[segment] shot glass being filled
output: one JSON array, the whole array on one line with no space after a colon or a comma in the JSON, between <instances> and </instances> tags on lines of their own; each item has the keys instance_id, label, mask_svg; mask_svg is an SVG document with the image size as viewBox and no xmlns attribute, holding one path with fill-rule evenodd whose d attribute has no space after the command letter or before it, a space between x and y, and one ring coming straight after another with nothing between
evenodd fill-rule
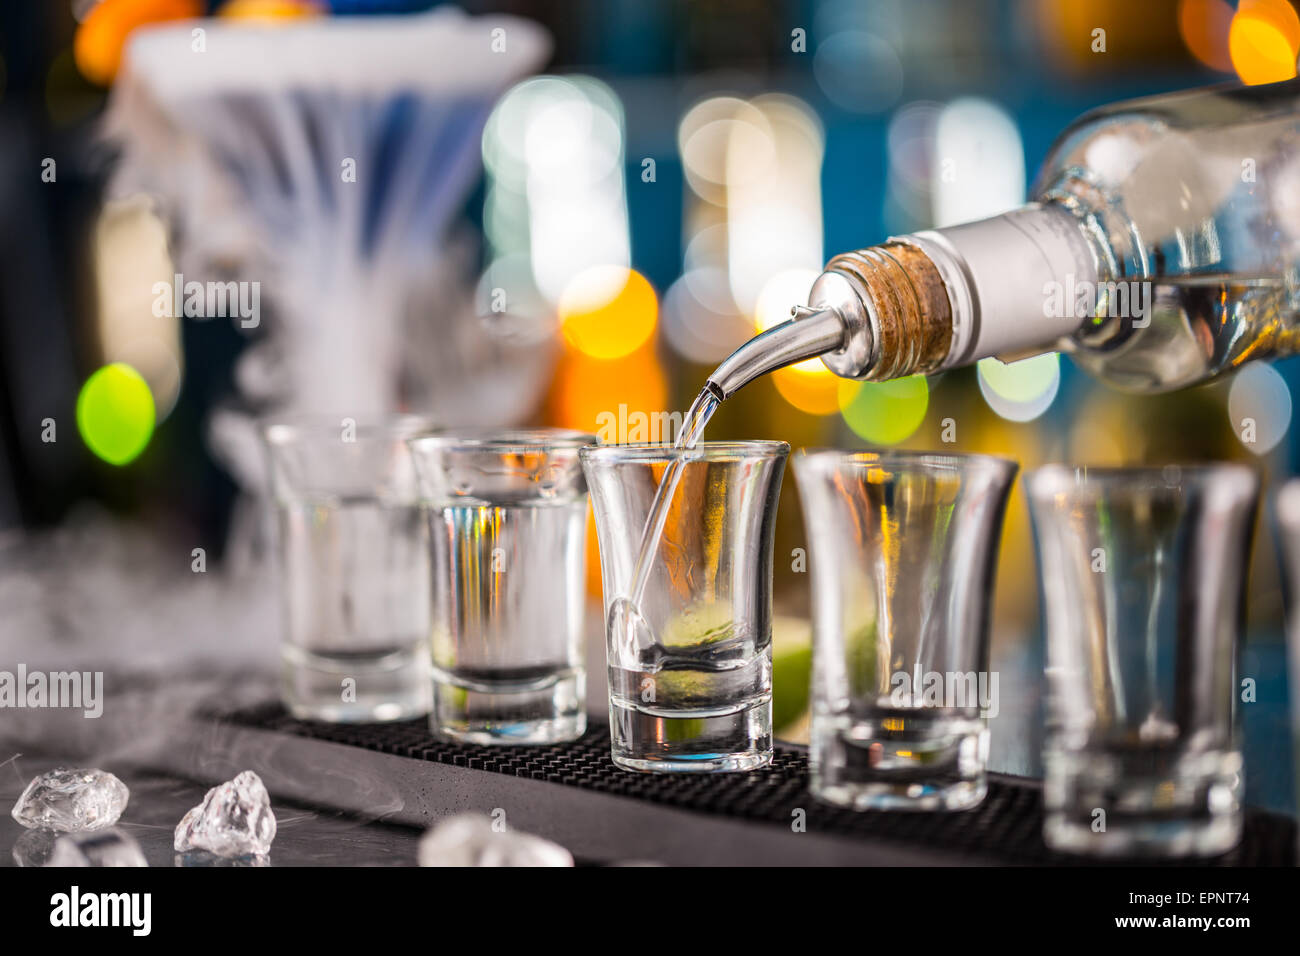
<instances>
[{"instance_id":1,"label":"shot glass being filled","mask_svg":"<svg viewBox=\"0 0 1300 956\"><path fill-rule=\"evenodd\" d=\"M600 549L605 604L612 760L623 769L659 772L745 771L772 762L771 695L771 592L773 532L781 478L789 446L781 441L702 442L690 448L645 444L585 448L581 456L591 489Z\"/></svg>"}]
</instances>

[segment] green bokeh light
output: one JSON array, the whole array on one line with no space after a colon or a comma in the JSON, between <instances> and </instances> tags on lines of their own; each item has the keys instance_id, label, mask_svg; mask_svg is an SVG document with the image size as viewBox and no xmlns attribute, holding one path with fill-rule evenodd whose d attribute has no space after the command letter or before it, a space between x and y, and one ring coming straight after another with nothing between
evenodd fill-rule
<instances>
[{"instance_id":1,"label":"green bokeh light","mask_svg":"<svg viewBox=\"0 0 1300 956\"><path fill-rule=\"evenodd\" d=\"M924 420L928 407L928 381L922 374L879 383L842 382L839 388L839 401L843 418L855 433L870 443L885 445L897 444L911 436Z\"/></svg>"},{"instance_id":2,"label":"green bokeh light","mask_svg":"<svg viewBox=\"0 0 1300 956\"><path fill-rule=\"evenodd\" d=\"M981 359L977 364L978 374L996 394L1013 402L1032 402L1044 395L1059 380L1059 353L1050 352L1006 364L996 358Z\"/></svg>"},{"instance_id":3,"label":"green bokeh light","mask_svg":"<svg viewBox=\"0 0 1300 956\"><path fill-rule=\"evenodd\" d=\"M118 466L127 464L136 458L148 444L154 429L156 413L153 397L146 381L135 369L123 363L114 363L100 368L87 379L78 396L76 414L78 429L88 448L102 460Z\"/></svg>"},{"instance_id":4,"label":"green bokeh light","mask_svg":"<svg viewBox=\"0 0 1300 956\"><path fill-rule=\"evenodd\" d=\"M979 388L986 402L995 413L1007 420L1017 422L1028 422L1042 415L1055 400L1060 384L1060 362L1058 353L1051 352L1004 364L996 358L981 359L977 364Z\"/></svg>"}]
</instances>

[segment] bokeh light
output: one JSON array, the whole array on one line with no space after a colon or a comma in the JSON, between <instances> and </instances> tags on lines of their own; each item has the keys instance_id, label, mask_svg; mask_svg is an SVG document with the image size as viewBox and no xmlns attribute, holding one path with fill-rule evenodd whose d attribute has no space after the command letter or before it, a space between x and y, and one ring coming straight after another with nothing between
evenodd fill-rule
<instances>
[{"instance_id":1,"label":"bokeh light","mask_svg":"<svg viewBox=\"0 0 1300 956\"><path fill-rule=\"evenodd\" d=\"M113 465L122 466L134 460L146 447L152 435L155 423L155 408L153 397L143 376L125 363L113 363L100 368L88 378L77 397L76 414L78 429L86 445L96 456Z\"/></svg>"},{"instance_id":2,"label":"bokeh light","mask_svg":"<svg viewBox=\"0 0 1300 956\"><path fill-rule=\"evenodd\" d=\"M663 372L652 348L646 347L617 360L597 360L567 348L560 361L549 419L559 426L597 432L610 415L618 422L621 406L625 417L641 412L646 416L667 410L668 390Z\"/></svg>"},{"instance_id":3,"label":"bokeh light","mask_svg":"<svg viewBox=\"0 0 1300 956\"><path fill-rule=\"evenodd\" d=\"M943 108L938 104L926 100L910 103L896 111L890 119L887 135L887 145L891 171L910 184L918 186L928 186L934 160L934 142L937 123Z\"/></svg>"},{"instance_id":4,"label":"bokeh light","mask_svg":"<svg viewBox=\"0 0 1300 956\"><path fill-rule=\"evenodd\" d=\"M1227 406L1231 427L1244 448L1256 455L1263 455L1272 450L1286 435L1292 420L1292 400L1289 387L1281 374L1270 365L1260 362L1252 362L1243 367L1235 374L1230 387Z\"/></svg>"},{"instance_id":5,"label":"bokeh light","mask_svg":"<svg viewBox=\"0 0 1300 956\"><path fill-rule=\"evenodd\" d=\"M933 213L935 225L943 226L966 222L1002 213L1024 203L1026 179L1023 147L1017 124L1007 111L993 102L975 97L961 97L944 106L935 123L933 170Z\"/></svg>"},{"instance_id":6,"label":"bokeh light","mask_svg":"<svg viewBox=\"0 0 1300 956\"><path fill-rule=\"evenodd\" d=\"M553 96L562 96L567 88L564 80L557 77L543 76L523 81L504 94L492 110L485 125L482 137L482 153L485 166L494 186L522 193L526 187L527 171L525 159L525 142L531 115Z\"/></svg>"},{"instance_id":7,"label":"bokeh light","mask_svg":"<svg viewBox=\"0 0 1300 956\"><path fill-rule=\"evenodd\" d=\"M89 81L101 86L109 86L120 68L123 49L131 31L146 24L203 16L203 5L197 0L103 0L87 12L76 31L73 50L77 69Z\"/></svg>"},{"instance_id":8,"label":"bokeh light","mask_svg":"<svg viewBox=\"0 0 1300 956\"><path fill-rule=\"evenodd\" d=\"M1060 362L1058 353L1051 352L1008 363L1003 362L996 358L984 358L977 363L977 377L980 390L989 407L1002 418L1016 422L1028 422L1041 416L1051 405L1058 393L1060 385Z\"/></svg>"},{"instance_id":9,"label":"bokeh light","mask_svg":"<svg viewBox=\"0 0 1300 956\"><path fill-rule=\"evenodd\" d=\"M885 225L891 232L908 232L929 227L932 223L932 200L935 154L935 131L942 106L928 101L918 101L907 104L895 111L890 120L887 136L888 158L888 184L885 194Z\"/></svg>"},{"instance_id":10,"label":"bokeh light","mask_svg":"<svg viewBox=\"0 0 1300 956\"><path fill-rule=\"evenodd\" d=\"M814 75L821 90L831 102L845 110L858 113L877 113L886 110L897 101L903 90L904 73L901 61L891 44L875 34L862 30L844 30L829 37L818 45L813 60Z\"/></svg>"},{"instance_id":11,"label":"bokeh light","mask_svg":"<svg viewBox=\"0 0 1300 956\"><path fill-rule=\"evenodd\" d=\"M1297 77L1296 63L1300 48L1300 16L1287 0L1240 0L1230 25L1228 45L1232 65L1243 82L1251 85L1277 82Z\"/></svg>"},{"instance_id":12,"label":"bokeh light","mask_svg":"<svg viewBox=\"0 0 1300 956\"><path fill-rule=\"evenodd\" d=\"M668 345L682 357L692 362L719 362L752 336L753 324L734 307L725 270L715 267L687 270L664 294L661 310L660 328Z\"/></svg>"},{"instance_id":13,"label":"bokeh light","mask_svg":"<svg viewBox=\"0 0 1300 956\"><path fill-rule=\"evenodd\" d=\"M730 96L715 96L696 103L682 118L678 127L678 147L687 183L698 197L716 205L725 205L728 179L728 156L733 145L738 154L746 152L748 169L763 169L770 165L774 146L768 124L759 110L743 100Z\"/></svg>"},{"instance_id":14,"label":"bokeh light","mask_svg":"<svg viewBox=\"0 0 1300 956\"><path fill-rule=\"evenodd\" d=\"M608 102L608 98L592 95L597 88L578 81L586 78L571 78L547 88L550 92L539 101L529 118L524 135L524 156L530 175L548 183L577 178L586 183L598 182L615 172L622 158L621 110Z\"/></svg>"},{"instance_id":15,"label":"bokeh light","mask_svg":"<svg viewBox=\"0 0 1300 956\"><path fill-rule=\"evenodd\" d=\"M175 273L168 245L167 229L148 197L137 195L106 201L95 222L92 245L97 309L97 337L103 363L124 362L144 377L154 398L158 422L166 418L178 399L182 379L183 363L179 317L168 314L171 310L155 310L155 285L164 282L169 290Z\"/></svg>"},{"instance_id":16,"label":"bokeh light","mask_svg":"<svg viewBox=\"0 0 1300 956\"><path fill-rule=\"evenodd\" d=\"M710 206L702 207L697 203L696 209L705 212L693 218L703 221L687 223L687 230L691 233L683 254L684 274L702 277L706 274L705 270L722 269L724 286L714 288L710 280L708 284L701 285L692 280L692 292L707 306L717 312L735 308L735 301L732 295L726 270L728 254L728 240L725 213Z\"/></svg>"},{"instance_id":17,"label":"bokeh light","mask_svg":"<svg viewBox=\"0 0 1300 956\"><path fill-rule=\"evenodd\" d=\"M756 302L754 323L756 332L763 332L790 319L792 306L806 304L810 289L821 273L815 269L796 269L785 270L773 276L764 284ZM813 359L806 363L808 367L821 366L820 360Z\"/></svg>"},{"instance_id":18,"label":"bokeh light","mask_svg":"<svg viewBox=\"0 0 1300 956\"><path fill-rule=\"evenodd\" d=\"M631 248L624 176L624 116L618 96L605 84L588 76L538 76L516 85L500 99L489 116L481 141L487 180L483 226L494 260L517 254L529 255L532 288L554 306L579 274L596 266L630 266Z\"/></svg>"},{"instance_id":19,"label":"bokeh light","mask_svg":"<svg viewBox=\"0 0 1300 956\"><path fill-rule=\"evenodd\" d=\"M1227 0L1180 0L1178 10L1178 21L1179 31L1185 45L1195 58L1207 67L1223 72L1231 72L1233 68L1228 46L1228 40L1231 22L1235 11Z\"/></svg>"},{"instance_id":20,"label":"bokeh light","mask_svg":"<svg viewBox=\"0 0 1300 956\"><path fill-rule=\"evenodd\" d=\"M791 305L805 303L808 290L823 264L821 202L821 172L825 133L814 111L803 100L784 94L765 94L747 101L731 96L714 96L698 102L684 115L678 127L678 146L689 191L684 218L685 247L683 277L665 295L664 335L675 351L695 362L719 361L759 330L789 318Z\"/></svg>"},{"instance_id":21,"label":"bokeh light","mask_svg":"<svg viewBox=\"0 0 1300 956\"><path fill-rule=\"evenodd\" d=\"M929 401L928 380L923 376L915 375L890 381L861 383L842 380L838 383L838 403L844 420L853 432L870 443L884 445L898 444L913 435L925 419Z\"/></svg>"},{"instance_id":22,"label":"bokeh light","mask_svg":"<svg viewBox=\"0 0 1300 956\"><path fill-rule=\"evenodd\" d=\"M840 409L839 388L842 380L817 360L818 368L805 368L803 363L772 372L773 384L782 398L795 408L808 414L823 416L833 414Z\"/></svg>"},{"instance_id":23,"label":"bokeh light","mask_svg":"<svg viewBox=\"0 0 1300 956\"><path fill-rule=\"evenodd\" d=\"M593 358L570 345L565 346L557 367L545 412L545 420L556 425L595 433L602 441L623 442L635 428L647 431L656 430L668 408L668 385L652 341L620 358L608 359ZM589 512L587 546L587 589L590 596L598 598L602 594L600 558L597 539ZM645 440L671 441L674 435L648 434L632 436Z\"/></svg>"},{"instance_id":24,"label":"bokeh light","mask_svg":"<svg viewBox=\"0 0 1300 956\"><path fill-rule=\"evenodd\" d=\"M819 271L823 263L820 177L824 150L824 133L812 110L801 101L789 96L769 95L755 98L749 105L758 112L769 145L765 150L756 146L747 134L729 142L727 160L727 211L728 269L733 297L742 312L753 314L760 294L773 276L791 269ZM807 286L796 299L785 303L786 313L792 304L806 302Z\"/></svg>"},{"instance_id":25,"label":"bokeh light","mask_svg":"<svg viewBox=\"0 0 1300 956\"><path fill-rule=\"evenodd\" d=\"M235 19L266 21L288 21L321 15L324 11L321 4L307 0L228 0L217 10L220 17Z\"/></svg>"},{"instance_id":26,"label":"bokeh light","mask_svg":"<svg viewBox=\"0 0 1300 956\"><path fill-rule=\"evenodd\" d=\"M829 415L839 410L839 386L841 379L829 370L819 358L813 358L772 372L773 383L780 395L795 408L813 415ZM809 290L819 274L816 270L792 269L777 274L766 283L758 298L754 322L757 331L761 332L791 319L791 305L806 303Z\"/></svg>"},{"instance_id":27,"label":"bokeh light","mask_svg":"<svg viewBox=\"0 0 1300 956\"><path fill-rule=\"evenodd\" d=\"M626 356L640 347L649 339L655 329L658 307L655 292L648 281L636 271L616 266L598 266L587 270L575 277L562 294L558 306L562 330L567 342L583 354L596 359L612 359Z\"/></svg>"}]
</instances>

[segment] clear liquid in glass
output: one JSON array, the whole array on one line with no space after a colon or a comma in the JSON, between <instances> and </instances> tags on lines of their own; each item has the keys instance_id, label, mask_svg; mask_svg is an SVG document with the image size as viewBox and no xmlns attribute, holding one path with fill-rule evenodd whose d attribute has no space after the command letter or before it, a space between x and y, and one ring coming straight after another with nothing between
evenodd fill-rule
<instances>
[{"instance_id":1,"label":"clear liquid in glass","mask_svg":"<svg viewBox=\"0 0 1300 956\"><path fill-rule=\"evenodd\" d=\"M419 506L388 504L369 497L329 499L280 507L287 638L282 648L284 697L291 712L302 718L341 721L394 720L426 713L429 708L428 668L429 564Z\"/></svg>"},{"instance_id":2,"label":"clear liquid in glass","mask_svg":"<svg viewBox=\"0 0 1300 956\"><path fill-rule=\"evenodd\" d=\"M691 456L720 400L711 388L704 388L689 409L645 520L630 587L611 602L607 617L609 644L608 672L611 713L616 738L634 740L663 739L666 761L684 763L682 741L690 741L700 769L748 769L731 763L736 739L765 741L770 749L770 620L736 618L735 607L745 603L720 601L689 606L676 613L670 633L656 634L641 611L651 575L666 546L665 529L671 507Z\"/></svg>"},{"instance_id":3,"label":"clear liquid in glass","mask_svg":"<svg viewBox=\"0 0 1300 956\"><path fill-rule=\"evenodd\" d=\"M579 737L585 727L585 677L582 667L582 620L587 503L585 499L556 502L532 499L515 503L474 504L430 508L428 517L435 586L432 642L435 726L454 738L486 743L546 741Z\"/></svg>"}]
</instances>

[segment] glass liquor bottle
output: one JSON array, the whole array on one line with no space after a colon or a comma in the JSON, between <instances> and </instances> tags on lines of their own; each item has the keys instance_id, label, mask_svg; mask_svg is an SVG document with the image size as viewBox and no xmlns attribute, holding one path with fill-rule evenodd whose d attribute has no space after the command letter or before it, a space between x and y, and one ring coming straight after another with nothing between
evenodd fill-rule
<instances>
[{"instance_id":1,"label":"glass liquor bottle","mask_svg":"<svg viewBox=\"0 0 1300 956\"><path fill-rule=\"evenodd\" d=\"M972 223L910 234L832 258L794 318L742 346L710 376L711 388L722 399L760 373L818 354L841 377L882 380L958 367L991 355L1010 360L1046 351L1063 350L1092 374L1128 391L1159 392L1196 384L1256 358L1300 352L1300 79L1272 85L1215 87L1109 105L1082 116L1058 137L1032 188L1033 201L1016 210Z\"/></svg>"}]
</instances>

